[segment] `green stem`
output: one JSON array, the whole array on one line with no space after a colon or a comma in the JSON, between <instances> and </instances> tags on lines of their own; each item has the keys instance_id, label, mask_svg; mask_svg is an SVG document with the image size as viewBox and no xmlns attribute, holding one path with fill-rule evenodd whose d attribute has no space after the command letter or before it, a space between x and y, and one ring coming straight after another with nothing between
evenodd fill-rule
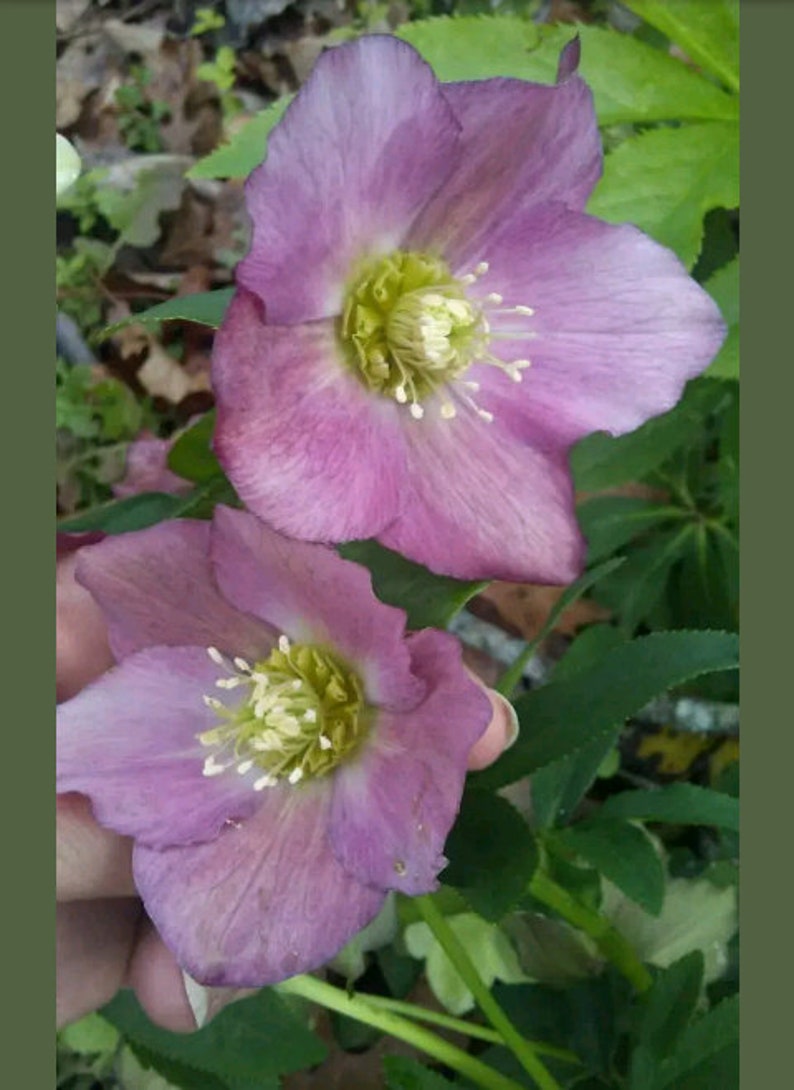
<instances>
[{"instance_id":1,"label":"green stem","mask_svg":"<svg viewBox=\"0 0 794 1090\"><path fill-rule=\"evenodd\" d=\"M496 1044L503 1045L502 1037L495 1031L479 1024L458 1018L405 1001L383 996L360 992L358 997L371 1006L393 1011L418 1021L425 1021L474 1038ZM538 1054L546 1054L565 1062L580 1064L581 1062L574 1052L540 1041L529 1041Z\"/></svg>"},{"instance_id":2,"label":"green stem","mask_svg":"<svg viewBox=\"0 0 794 1090\"><path fill-rule=\"evenodd\" d=\"M491 994L462 944L430 896L426 895L413 899L421 915L478 1004L484 1014L523 1067L541 1090L561 1090L559 1085L538 1057L530 1044L517 1030Z\"/></svg>"},{"instance_id":3,"label":"green stem","mask_svg":"<svg viewBox=\"0 0 794 1090\"><path fill-rule=\"evenodd\" d=\"M652 983L652 977L631 946L606 918L582 904L541 870L537 870L530 883L529 890L534 897L551 908L567 921L593 939L601 953L629 980L639 993L646 991Z\"/></svg>"},{"instance_id":4,"label":"green stem","mask_svg":"<svg viewBox=\"0 0 794 1090\"><path fill-rule=\"evenodd\" d=\"M524 1090L518 1084L432 1032L389 1011L377 1009L360 996L354 996L315 977L304 975L289 979L276 986L277 991L302 997L355 1020L371 1026L408 1043L466 1077L484 1090Z\"/></svg>"}]
</instances>

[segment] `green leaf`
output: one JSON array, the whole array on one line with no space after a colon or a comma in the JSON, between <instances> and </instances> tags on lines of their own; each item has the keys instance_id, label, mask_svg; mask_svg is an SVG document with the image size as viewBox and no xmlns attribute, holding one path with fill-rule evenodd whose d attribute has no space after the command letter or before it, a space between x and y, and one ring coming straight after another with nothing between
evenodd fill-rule
<instances>
[{"instance_id":1,"label":"green leaf","mask_svg":"<svg viewBox=\"0 0 794 1090\"><path fill-rule=\"evenodd\" d=\"M578 443L572 450L571 463L578 491L595 492L627 482L640 480L660 466L678 449L694 444L702 435L705 418L722 399L725 388L723 384L706 380L697 380L688 384L679 403L667 412L651 419L633 432L615 438L601 432L592 434Z\"/></svg>"},{"instance_id":2,"label":"green leaf","mask_svg":"<svg viewBox=\"0 0 794 1090\"><path fill-rule=\"evenodd\" d=\"M142 324L148 326L156 326L167 320L178 320L192 322L214 328L219 328L234 292L232 287L218 290L173 298L140 312L132 314L126 318L105 328L102 335L105 339L124 327L134 324Z\"/></svg>"},{"instance_id":3,"label":"green leaf","mask_svg":"<svg viewBox=\"0 0 794 1090\"><path fill-rule=\"evenodd\" d=\"M739 0L677 0L673 3L668 0L623 0L626 6L681 47L688 57L714 75L735 92L739 90Z\"/></svg>"},{"instance_id":4,"label":"green leaf","mask_svg":"<svg viewBox=\"0 0 794 1090\"><path fill-rule=\"evenodd\" d=\"M82 1054L100 1054L114 1052L119 1042L119 1035L116 1029L97 1013L93 1012L63 1028L58 1035L60 1040L69 1048Z\"/></svg>"},{"instance_id":5,"label":"green leaf","mask_svg":"<svg viewBox=\"0 0 794 1090\"><path fill-rule=\"evenodd\" d=\"M739 805L737 799L720 792L686 783L675 783L656 789L627 791L611 797L604 802L600 813L611 818L637 819L687 825L710 825L735 831L739 831Z\"/></svg>"},{"instance_id":6,"label":"green leaf","mask_svg":"<svg viewBox=\"0 0 794 1090\"><path fill-rule=\"evenodd\" d=\"M211 179L244 178L257 166L264 161L267 149L267 137L283 115L293 96L284 96L255 115L231 137L229 141L199 161L187 171L186 177L190 179L207 178Z\"/></svg>"},{"instance_id":7,"label":"green leaf","mask_svg":"<svg viewBox=\"0 0 794 1090\"><path fill-rule=\"evenodd\" d=\"M467 601L488 584L480 582L465 582L437 575L372 540L351 542L341 545L338 551L344 558L361 564L371 572L375 592L380 600L405 610L408 616L407 626L414 630L429 627L445 628Z\"/></svg>"},{"instance_id":8,"label":"green leaf","mask_svg":"<svg viewBox=\"0 0 794 1090\"><path fill-rule=\"evenodd\" d=\"M387 1090L450 1090L454 1085L441 1076L429 1070L414 1060L400 1056L385 1056L383 1060L383 1066L386 1079Z\"/></svg>"},{"instance_id":9,"label":"green leaf","mask_svg":"<svg viewBox=\"0 0 794 1090\"><path fill-rule=\"evenodd\" d=\"M627 896L653 915L658 915L664 903L665 887L665 873L663 865L652 842L644 831L628 822L599 817L591 821L573 826L553 834L556 842L571 850L597 869Z\"/></svg>"},{"instance_id":10,"label":"green leaf","mask_svg":"<svg viewBox=\"0 0 794 1090\"><path fill-rule=\"evenodd\" d=\"M674 631L656 633L636 639L609 652L589 668L582 670L569 679L557 681L527 693L515 705L523 729L516 743L490 768L472 775L473 786L492 788L504 786L549 764L579 751L597 737L616 738L625 720L656 696L701 674L738 667L738 639L736 634L712 631Z\"/></svg>"},{"instance_id":11,"label":"green leaf","mask_svg":"<svg viewBox=\"0 0 794 1090\"><path fill-rule=\"evenodd\" d=\"M144 528L173 517L185 506L185 497L162 493L142 493L104 504L58 522L57 530L67 532L79 532L97 530L110 534L116 534Z\"/></svg>"},{"instance_id":12,"label":"green leaf","mask_svg":"<svg viewBox=\"0 0 794 1090\"><path fill-rule=\"evenodd\" d=\"M515 15L493 16L467 15L458 17L441 16L408 23L398 28L396 36L414 46L432 67L439 80L448 81L483 79L502 76L530 79L540 82L554 82L559 46L556 41L544 49L540 31L536 25Z\"/></svg>"},{"instance_id":13,"label":"green leaf","mask_svg":"<svg viewBox=\"0 0 794 1090\"><path fill-rule=\"evenodd\" d=\"M167 463L170 470L185 479L196 482L204 482L223 475L223 471L210 447L214 429L216 413L213 409L190 427L178 438L169 451Z\"/></svg>"},{"instance_id":14,"label":"green leaf","mask_svg":"<svg viewBox=\"0 0 794 1090\"><path fill-rule=\"evenodd\" d=\"M567 679L582 670L590 667L609 651L627 642L625 638L616 627L607 623L593 624L580 632L566 651L562 659L555 665L553 677L555 681Z\"/></svg>"},{"instance_id":15,"label":"green leaf","mask_svg":"<svg viewBox=\"0 0 794 1090\"><path fill-rule=\"evenodd\" d=\"M272 989L263 989L255 995L236 1002L225 1008L206 1026L191 1035L172 1033L150 1023L132 992L122 990L101 1012L133 1045L178 1064L210 1073L224 1081L265 1080L274 1075L300 1070L321 1062L326 1056L326 1047L309 1029L305 1019Z\"/></svg>"},{"instance_id":16,"label":"green leaf","mask_svg":"<svg viewBox=\"0 0 794 1090\"><path fill-rule=\"evenodd\" d=\"M675 251L688 268L692 267L701 249L704 217L713 208L736 208L739 202L738 155L738 125L726 121L654 129L626 140L606 156L603 175L588 204L587 212L613 223L632 222L659 242Z\"/></svg>"},{"instance_id":17,"label":"green leaf","mask_svg":"<svg viewBox=\"0 0 794 1090\"><path fill-rule=\"evenodd\" d=\"M675 1045L692 1017L701 992L704 970L703 952L696 950L675 962L657 976L651 988L643 998L643 1006L637 1032L637 1045L631 1057L629 1090L652 1090L659 1064L670 1056Z\"/></svg>"},{"instance_id":18,"label":"green leaf","mask_svg":"<svg viewBox=\"0 0 794 1090\"><path fill-rule=\"evenodd\" d=\"M588 498L578 505L577 515L581 530L588 543L588 563L592 564L607 557L649 528L670 518L679 518L682 513L682 509L632 497L607 495Z\"/></svg>"},{"instance_id":19,"label":"green leaf","mask_svg":"<svg viewBox=\"0 0 794 1090\"><path fill-rule=\"evenodd\" d=\"M445 853L451 862L442 875L443 882L458 889L474 910L487 920L497 922L520 901L537 866L538 856L535 841L525 821L507 800L498 795L468 788L464 794L460 813L445 846Z\"/></svg>"},{"instance_id":20,"label":"green leaf","mask_svg":"<svg viewBox=\"0 0 794 1090\"><path fill-rule=\"evenodd\" d=\"M739 379L739 259L736 257L712 276L704 285L720 308L728 329L726 339L719 353L705 373L706 377L729 379Z\"/></svg>"},{"instance_id":21,"label":"green leaf","mask_svg":"<svg viewBox=\"0 0 794 1090\"><path fill-rule=\"evenodd\" d=\"M680 119L693 120L728 120L737 117L739 107L735 99L699 76L674 57L625 35L606 28L579 25L575 27L540 27L515 15L473 16L441 17L408 23L398 29L397 36L415 46L443 81L468 80L505 76L549 84L555 82L559 55L565 44L578 32L582 44L580 74L593 90L597 117L601 125Z\"/></svg>"},{"instance_id":22,"label":"green leaf","mask_svg":"<svg viewBox=\"0 0 794 1090\"><path fill-rule=\"evenodd\" d=\"M540 829L547 828L559 821L567 820L596 777L605 759L614 749L615 741L610 733L585 744L576 754L548 765L531 776L531 792L534 826Z\"/></svg>"},{"instance_id":23,"label":"green leaf","mask_svg":"<svg viewBox=\"0 0 794 1090\"><path fill-rule=\"evenodd\" d=\"M659 1068L653 1090L711 1090L717 1085L723 1090L733 1090L738 1084L739 999L736 995L722 1002L693 1024L684 1032L674 1053Z\"/></svg>"},{"instance_id":24,"label":"green leaf","mask_svg":"<svg viewBox=\"0 0 794 1090\"><path fill-rule=\"evenodd\" d=\"M640 623L648 617L665 591L669 573L678 560L684 555L689 542L695 533L695 523L690 521L669 530L656 533L648 543L633 550L621 569L600 585L596 596L598 601L613 610L617 617L621 631L630 636Z\"/></svg>"},{"instance_id":25,"label":"green leaf","mask_svg":"<svg viewBox=\"0 0 794 1090\"><path fill-rule=\"evenodd\" d=\"M524 668L545 638L551 633L559 618L564 612L604 577L622 565L624 558L614 558L584 573L573 583L568 586L550 611L539 632L527 643L522 651L499 679L496 688L503 695L510 697L521 679Z\"/></svg>"},{"instance_id":26,"label":"green leaf","mask_svg":"<svg viewBox=\"0 0 794 1090\"><path fill-rule=\"evenodd\" d=\"M496 978L508 983L519 983L528 979L520 967L516 953L510 941L499 927L484 920L475 914L466 912L445 918L459 940L466 948L486 986L490 988ZM406 926L404 937L406 947L413 957L426 959L426 973L428 982L435 996L450 1013L460 1015L474 1008L474 998L426 923L419 921Z\"/></svg>"}]
</instances>

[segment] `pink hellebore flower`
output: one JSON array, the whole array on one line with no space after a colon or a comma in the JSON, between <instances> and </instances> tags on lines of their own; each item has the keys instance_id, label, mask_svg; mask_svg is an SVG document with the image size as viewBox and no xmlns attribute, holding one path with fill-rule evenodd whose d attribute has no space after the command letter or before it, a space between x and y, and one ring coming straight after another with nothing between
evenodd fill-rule
<instances>
[{"instance_id":1,"label":"pink hellebore flower","mask_svg":"<svg viewBox=\"0 0 794 1090\"><path fill-rule=\"evenodd\" d=\"M247 203L253 223L253 246L236 271L238 289L216 340L212 375L219 405L216 451L239 495L255 513L286 534L312 540L337 541L371 537L442 574L557 584L577 576L583 559L567 457L571 443L598 429L621 434L675 405L685 382L705 369L724 337L719 310L673 255L630 225L611 226L582 212L601 171L601 148L590 91L575 73L578 46L565 47L555 87L508 79L441 84L412 47L388 36L371 36L327 51L269 139L268 157L247 181Z\"/></svg>"},{"instance_id":2,"label":"pink hellebore flower","mask_svg":"<svg viewBox=\"0 0 794 1090\"><path fill-rule=\"evenodd\" d=\"M430 629L406 636L405 614L376 600L367 571L323 546L286 540L246 512L218 507L213 522L175 521L103 541L80 554L77 575L104 611L117 666L59 708L58 791L85 793L100 824L134 838L133 868L136 885L157 929L184 969L202 984L252 987L269 984L323 964L377 913L389 889L415 894L432 890L444 862L443 846L460 804L468 753L491 719L490 700L462 669L459 644L447 634Z\"/></svg>"}]
</instances>

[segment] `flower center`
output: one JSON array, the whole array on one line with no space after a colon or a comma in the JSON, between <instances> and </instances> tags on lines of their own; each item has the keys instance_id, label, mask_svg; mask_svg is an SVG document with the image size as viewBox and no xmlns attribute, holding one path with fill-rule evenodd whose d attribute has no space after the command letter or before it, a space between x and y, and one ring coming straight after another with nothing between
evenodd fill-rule
<instances>
[{"instance_id":1,"label":"flower center","mask_svg":"<svg viewBox=\"0 0 794 1090\"><path fill-rule=\"evenodd\" d=\"M478 408L470 396L480 385L460 378L473 362L494 364L515 381L520 381L522 369L529 366L529 360L503 361L488 351L492 336L485 310L504 301L496 292L473 300L466 291L488 271L488 262L481 262L472 273L456 279L443 259L424 253L398 250L367 262L350 282L337 332L350 365L367 389L405 405L416 420L425 416L423 403L440 391L446 393L440 404L441 418L452 419L457 413L453 391L489 421L492 415ZM530 307L518 306L500 312L530 316L533 312ZM531 335L518 330L518 337Z\"/></svg>"},{"instance_id":2,"label":"flower center","mask_svg":"<svg viewBox=\"0 0 794 1090\"><path fill-rule=\"evenodd\" d=\"M369 731L369 716L359 678L328 649L312 644L293 644L283 635L269 657L252 665L237 657L231 666L215 647L207 650L214 663L227 669L227 675L218 679L215 685L221 690L246 689L242 700L230 707L214 696L205 695L204 702L219 714L220 724L197 735L201 744L213 750L204 762L203 775L215 776L235 766L238 773L260 772L252 786L259 791L283 781L296 785L301 780L325 776L357 749Z\"/></svg>"}]
</instances>

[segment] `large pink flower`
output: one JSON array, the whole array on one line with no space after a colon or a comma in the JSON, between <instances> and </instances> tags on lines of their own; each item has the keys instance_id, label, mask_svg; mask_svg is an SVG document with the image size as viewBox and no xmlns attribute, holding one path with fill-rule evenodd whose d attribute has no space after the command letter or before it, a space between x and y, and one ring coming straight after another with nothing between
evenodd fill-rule
<instances>
[{"instance_id":1,"label":"large pink flower","mask_svg":"<svg viewBox=\"0 0 794 1090\"><path fill-rule=\"evenodd\" d=\"M582 212L601 171L601 148L589 89L575 74L575 48L564 53L555 87L507 79L441 85L413 48L389 36L371 36L325 53L270 138L267 160L247 181L247 201L254 228L251 250L237 270L238 289L216 341L212 374L219 404L216 451L237 491L254 512L285 533L310 540L338 541L372 536L436 571L461 577L564 583L578 574L584 551L575 518L567 454L572 443L595 429L622 434L675 404L685 382L705 369L724 337L719 310L673 255L631 226L610 226Z\"/></svg>"},{"instance_id":2,"label":"large pink flower","mask_svg":"<svg viewBox=\"0 0 794 1090\"><path fill-rule=\"evenodd\" d=\"M80 554L77 575L103 609L117 666L58 709L58 791L87 794L99 823L134 838L134 879L152 920L182 966L203 984L265 985L323 964L375 915L389 889L415 894L435 889L445 840L459 807L468 753L491 719L490 700L464 672L456 640L433 629L406 636L404 613L375 599L367 571L324 546L286 540L247 513L219 507L212 524L180 520L103 541Z\"/></svg>"}]
</instances>

